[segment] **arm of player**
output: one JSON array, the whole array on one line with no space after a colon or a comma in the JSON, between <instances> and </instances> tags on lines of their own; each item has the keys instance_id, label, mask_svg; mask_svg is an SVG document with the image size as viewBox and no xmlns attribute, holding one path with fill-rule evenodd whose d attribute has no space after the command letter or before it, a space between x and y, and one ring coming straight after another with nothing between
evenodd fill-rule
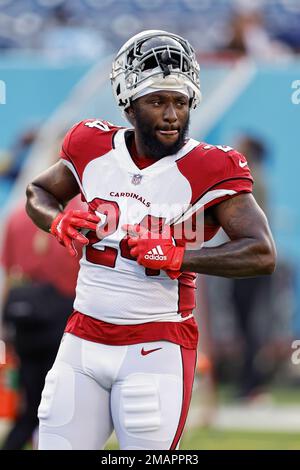
<instances>
[{"instance_id":1,"label":"arm of player","mask_svg":"<svg viewBox=\"0 0 300 470\"><path fill-rule=\"evenodd\" d=\"M79 193L79 187L74 177L69 169L64 165L61 160L36 178L33 182L28 185L26 193L27 197L26 211L36 225L43 230L52 233L62 245L66 247L71 255L75 256L77 253L73 243L73 239L83 244L88 244L88 239L77 231L83 228L96 230L97 223L101 220L96 215L85 211L76 210L72 210L64 212L64 208L69 201Z\"/></svg>"},{"instance_id":2,"label":"arm of player","mask_svg":"<svg viewBox=\"0 0 300 470\"><path fill-rule=\"evenodd\" d=\"M139 227L127 225L122 228L128 231L130 237L128 241L131 255L136 258L138 263L148 268L155 269L164 269L168 275L174 273L176 279L181 272L189 271L225 277L248 277L267 274L271 274L275 270L276 254L275 247L266 217L251 194L242 194L217 205L214 209L214 216L230 238L229 242L215 248L203 248L199 250L184 250L184 247L175 246L167 225L161 234L153 233Z\"/></svg>"},{"instance_id":3,"label":"arm of player","mask_svg":"<svg viewBox=\"0 0 300 470\"><path fill-rule=\"evenodd\" d=\"M61 160L46 170L33 180L27 187L26 193L27 199L26 209L28 214L36 225L43 230L49 232L53 221L71 199L79 194L79 187L71 171L66 167Z\"/></svg>"},{"instance_id":4,"label":"arm of player","mask_svg":"<svg viewBox=\"0 0 300 470\"><path fill-rule=\"evenodd\" d=\"M254 198L251 194L247 193L229 199L215 206L213 213L215 218L227 234L231 241L214 248L203 248L197 251L185 251L181 271L191 271L206 274L227 277L235 277L239 278L270 274L274 271L276 262L276 251L275 246L266 216L256 202Z\"/></svg>"}]
</instances>

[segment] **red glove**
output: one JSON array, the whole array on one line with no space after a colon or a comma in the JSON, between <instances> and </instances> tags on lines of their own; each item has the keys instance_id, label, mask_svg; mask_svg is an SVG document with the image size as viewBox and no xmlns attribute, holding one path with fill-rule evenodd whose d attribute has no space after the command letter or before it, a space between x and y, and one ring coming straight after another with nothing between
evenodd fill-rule
<instances>
[{"instance_id":1,"label":"red glove","mask_svg":"<svg viewBox=\"0 0 300 470\"><path fill-rule=\"evenodd\" d=\"M82 244L86 245L90 242L85 236L79 233L78 229L84 228L95 231L100 220L100 218L94 214L79 210L70 210L66 212L60 212L53 221L51 226L50 231L57 239L61 244L67 248L71 256L76 256L77 252L74 246L74 240L75 240Z\"/></svg>"},{"instance_id":2,"label":"red glove","mask_svg":"<svg viewBox=\"0 0 300 470\"><path fill-rule=\"evenodd\" d=\"M121 228L129 233L128 244L130 248L130 253L133 257L137 258L137 262L147 268L158 270L162 269L165 270L171 279L175 279L181 275L180 269L183 259L185 249L184 246L175 246L173 240L169 226L164 226L163 231L160 233L152 232L141 226L137 225L125 225Z\"/></svg>"}]
</instances>

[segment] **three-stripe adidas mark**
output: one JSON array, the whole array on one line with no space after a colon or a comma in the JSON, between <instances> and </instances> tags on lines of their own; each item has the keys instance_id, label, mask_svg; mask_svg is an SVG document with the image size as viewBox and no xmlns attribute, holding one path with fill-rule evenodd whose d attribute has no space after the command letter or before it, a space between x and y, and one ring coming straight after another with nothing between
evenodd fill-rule
<instances>
[{"instance_id":1,"label":"three-stripe adidas mark","mask_svg":"<svg viewBox=\"0 0 300 470\"><path fill-rule=\"evenodd\" d=\"M146 255L145 254L145 259L156 260L160 260L160 261L164 260L168 259L167 258L164 254L160 245L157 245L156 247L148 251Z\"/></svg>"}]
</instances>

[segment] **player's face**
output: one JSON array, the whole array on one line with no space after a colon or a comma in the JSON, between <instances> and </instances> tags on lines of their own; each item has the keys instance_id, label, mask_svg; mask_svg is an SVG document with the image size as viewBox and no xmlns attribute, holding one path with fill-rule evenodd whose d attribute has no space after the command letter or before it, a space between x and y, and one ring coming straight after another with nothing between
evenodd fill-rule
<instances>
[{"instance_id":1,"label":"player's face","mask_svg":"<svg viewBox=\"0 0 300 470\"><path fill-rule=\"evenodd\" d=\"M135 133L137 143L145 155L148 155L158 159L178 152L180 148L184 145L189 125L189 116L190 110L188 97L178 92L170 91L161 91L148 94L140 98L133 102L133 109Z\"/></svg>"}]
</instances>

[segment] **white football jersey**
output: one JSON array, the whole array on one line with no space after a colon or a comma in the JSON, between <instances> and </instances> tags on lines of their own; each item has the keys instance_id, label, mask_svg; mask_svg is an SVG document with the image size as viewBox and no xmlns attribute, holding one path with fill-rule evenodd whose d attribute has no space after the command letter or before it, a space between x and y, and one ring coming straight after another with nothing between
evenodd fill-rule
<instances>
[{"instance_id":1,"label":"white football jersey","mask_svg":"<svg viewBox=\"0 0 300 470\"><path fill-rule=\"evenodd\" d=\"M61 154L63 161L76 178L83 197L91 210L101 217L98 231L86 233L90 243L83 249L76 291L75 310L100 320L118 325L131 325L152 322L181 322L191 317L195 302L195 274L185 272L176 280L171 280L164 271L152 271L141 266L130 256L126 232L121 228L125 224L145 224L148 220L157 225L163 223L169 224L180 223L185 218L183 214L190 215L197 210L206 208L238 193L251 191L252 179L244 157L229 147L214 147L190 138L177 154L165 157L143 169L138 168L131 157L125 141L125 133L133 130L113 126L105 121L87 120L75 125L65 137ZM204 240L212 239L221 228L216 226L206 231ZM160 246L151 255L160 255Z\"/></svg>"}]
</instances>

